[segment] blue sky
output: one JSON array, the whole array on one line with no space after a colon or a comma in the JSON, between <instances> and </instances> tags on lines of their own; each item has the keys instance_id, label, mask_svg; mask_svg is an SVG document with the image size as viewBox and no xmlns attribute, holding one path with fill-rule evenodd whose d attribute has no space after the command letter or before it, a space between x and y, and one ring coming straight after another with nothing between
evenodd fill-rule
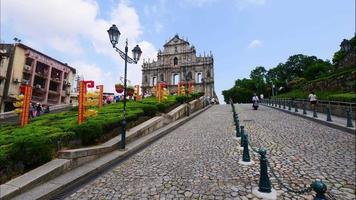
<instances>
[{"instance_id":1,"label":"blue sky","mask_svg":"<svg viewBox=\"0 0 356 200\"><path fill-rule=\"evenodd\" d=\"M291 55L301 53L331 60L333 53L339 49L340 42L345 38L351 38L355 33L355 0L293 0L151 0L51 0L1 0L1 42L11 43L14 37L20 38L23 43L66 63L78 69L79 74L83 74L86 79L92 79L98 84L104 83L106 91L114 91L113 84L119 81L119 77L123 75L123 61L116 52L111 48L106 31L113 23L117 24L122 34L120 41L122 46L125 37L129 39L130 50L138 43L143 49L143 58L155 59L157 50L169 39L177 33L196 47L198 54L211 51L214 55L215 79L215 88L222 101L221 90L231 88L237 78L248 78L250 71L257 66L263 66L268 69L287 59ZM128 77L134 85L141 82L141 64L128 66Z\"/></svg>"}]
</instances>

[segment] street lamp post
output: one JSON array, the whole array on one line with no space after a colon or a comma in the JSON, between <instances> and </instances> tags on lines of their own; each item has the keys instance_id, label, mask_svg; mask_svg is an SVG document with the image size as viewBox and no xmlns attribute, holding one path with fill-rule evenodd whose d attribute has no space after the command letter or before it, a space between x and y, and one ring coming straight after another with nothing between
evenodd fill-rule
<instances>
[{"instance_id":1,"label":"street lamp post","mask_svg":"<svg viewBox=\"0 0 356 200\"><path fill-rule=\"evenodd\" d=\"M139 60L142 53L141 49L137 44L132 51L133 55L133 58L131 58L127 55L128 51L128 41L126 38L125 52L121 51L120 49L115 46L118 42L120 36L120 32L114 23L107 32L108 32L110 40L110 41L114 49L120 54L121 58L125 60L124 77L124 97L123 102L124 100L123 113L122 123L121 132L121 141L119 144L119 149L125 149L126 137L126 106L127 86L127 63L133 64L137 64L138 60Z\"/></svg>"}]
</instances>

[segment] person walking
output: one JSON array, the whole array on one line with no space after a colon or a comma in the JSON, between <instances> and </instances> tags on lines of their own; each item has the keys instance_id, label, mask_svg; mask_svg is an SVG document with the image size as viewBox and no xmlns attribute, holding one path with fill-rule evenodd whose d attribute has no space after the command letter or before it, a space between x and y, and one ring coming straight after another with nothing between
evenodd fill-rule
<instances>
[{"instance_id":1,"label":"person walking","mask_svg":"<svg viewBox=\"0 0 356 200\"><path fill-rule=\"evenodd\" d=\"M34 108L32 104L33 103L30 103L29 108L29 117L30 119L34 118Z\"/></svg>"},{"instance_id":2,"label":"person walking","mask_svg":"<svg viewBox=\"0 0 356 200\"><path fill-rule=\"evenodd\" d=\"M313 90L309 95L308 97L310 102L311 108L314 110L317 103L317 97L314 92Z\"/></svg>"},{"instance_id":3,"label":"person walking","mask_svg":"<svg viewBox=\"0 0 356 200\"><path fill-rule=\"evenodd\" d=\"M36 112L37 110L36 115L37 117L41 115L42 107L40 103L37 103Z\"/></svg>"},{"instance_id":4,"label":"person walking","mask_svg":"<svg viewBox=\"0 0 356 200\"><path fill-rule=\"evenodd\" d=\"M255 110L257 110L257 109L259 105L258 106L259 100L259 99L257 95L255 94L257 93L254 93L252 99L252 101L253 105L252 105Z\"/></svg>"}]
</instances>

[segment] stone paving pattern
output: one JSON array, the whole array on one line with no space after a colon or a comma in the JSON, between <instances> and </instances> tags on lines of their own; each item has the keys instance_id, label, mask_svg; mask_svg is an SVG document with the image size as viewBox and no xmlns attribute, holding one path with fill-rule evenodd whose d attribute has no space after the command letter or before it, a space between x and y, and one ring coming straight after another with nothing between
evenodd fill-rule
<instances>
[{"instance_id":1,"label":"stone paving pattern","mask_svg":"<svg viewBox=\"0 0 356 200\"><path fill-rule=\"evenodd\" d=\"M243 153L238 149L240 140L234 140L234 129L231 109L231 105L216 105L172 132L145 149L126 160L113 169L67 197L67 199L240 199L244 200L253 199L259 199L252 194L252 188L257 187L259 178L259 156L250 152L255 164L248 166L242 166L237 163ZM262 106L256 111L251 110L251 105L236 104L241 120L241 124L246 126L246 130L252 138L252 142L258 147L262 144L270 150L269 155L271 164L286 183L294 188L303 187L305 183L308 185L317 178L325 180L332 195L337 199L355 199L355 136L304 119ZM289 193L279 186L275 179L271 177L273 188L277 190L279 199L313 199L312 193L305 195L298 195Z\"/></svg>"}]
</instances>

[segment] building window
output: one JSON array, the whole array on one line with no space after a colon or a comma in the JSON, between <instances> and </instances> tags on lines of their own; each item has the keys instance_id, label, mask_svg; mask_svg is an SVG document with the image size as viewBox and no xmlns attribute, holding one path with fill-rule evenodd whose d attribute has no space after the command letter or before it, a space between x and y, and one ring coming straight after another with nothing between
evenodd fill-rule
<instances>
[{"instance_id":1,"label":"building window","mask_svg":"<svg viewBox=\"0 0 356 200\"><path fill-rule=\"evenodd\" d=\"M172 77L172 81L173 85L177 85L179 81L179 74L173 74Z\"/></svg>"},{"instance_id":2,"label":"building window","mask_svg":"<svg viewBox=\"0 0 356 200\"><path fill-rule=\"evenodd\" d=\"M162 73L160 76L160 81L164 81L164 75Z\"/></svg>"},{"instance_id":3,"label":"building window","mask_svg":"<svg viewBox=\"0 0 356 200\"><path fill-rule=\"evenodd\" d=\"M207 78L210 78L211 77L210 70L208 70L207 73Z\"/></svg>"},{"instance_id":4,"label":"building window","mask_svg":"<svg viewBox=\"0 0 356 200\"><path fill-rule=\"evenodd\" d=\"M147 83L148 81L147 76L145 76L144 79L144 83Z\"/></svg>"},{"instance_id":5,"label":"building window","mask_svg":"<svg viewBox=\"0 0 356 200\"><path fill-rule=\"evenodd\" d=\"M202 81L202 74L203 73L200 72L196 73L196 81L197 83L201 83Z\"/></svg>"},{"instance_id":6,"label":"building window","mask_svg":"<svg viewBox=\"0 0 356 200\"><path fill-rule=\"evenodd\" d=\"M155 77L152 77L152 80L151 85L154 86L157 84L157 77L153 76Z\"/></svg>"},{"instance_id":7,"label":"building window","mask_svg":"<svg viewBox=\"0 0 356 200\"><path fill-rule=\"evenodd\" d=\"M174 59L174 65L178 65L178 58L176 56Z\"/></svg>"},{"instance_id":8,"label":"building window","mask_svg":"<svg viewBox=\"0 0 356 200\"><path fill-rule=\"evenodd\" d=\"M175 53L179 52L178 51L177 47L175 47Z\"/></svg>"}]
</instances>

